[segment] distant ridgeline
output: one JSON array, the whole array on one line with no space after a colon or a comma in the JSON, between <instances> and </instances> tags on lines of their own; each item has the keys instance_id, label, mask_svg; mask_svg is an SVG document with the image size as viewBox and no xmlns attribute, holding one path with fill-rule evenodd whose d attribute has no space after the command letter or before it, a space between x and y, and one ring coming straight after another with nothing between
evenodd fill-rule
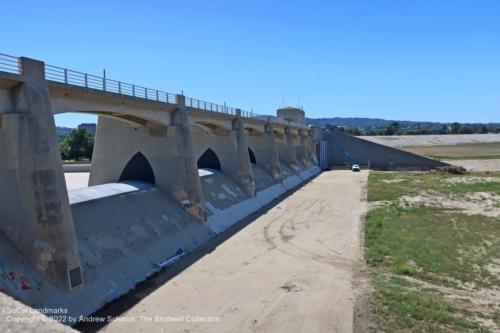
<instances>
[{"instance_id":1,"label":"distant ridgeline","mask_svg":"<svg viewBox=\"0 0 500 333\"><path fill-rule=\"evenodd\" d=\"M330 126L334 126L342 128L347 132L354 135L398 135L433 134L461 134L484 133L496 133L500 132L500 123L489 123L485 124L479 123L464 123L452 122L448 123L432 122L406 121L398 121L375 118L363 118L349 117L345 118L339 117L331 118L319 118L315 119L307 118L305 120L306 124L314 125L323 128Z\"/></svg>"}]
</instances>

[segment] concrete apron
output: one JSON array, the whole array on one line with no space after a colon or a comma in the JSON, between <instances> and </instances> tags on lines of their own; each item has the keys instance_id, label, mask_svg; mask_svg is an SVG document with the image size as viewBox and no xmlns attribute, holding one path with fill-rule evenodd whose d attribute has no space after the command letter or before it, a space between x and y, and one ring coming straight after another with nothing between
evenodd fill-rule
<instances>
[{"instance_id":1,"label":"concrete apron","mask_svg":"<svg viewBox=\"0 0 500 333\"><path fill-rule=\"evenodd\" d=\"M214 210L211 215L208 216L207 223L211 230L217 233L221 233L222 232L242 219L257 211L275 199L321 172L318 166L312 166L284 179L280 182L274 184L260 191L256 191L256 196L247 198L223 210ZM205 200L209 200L206 195L205 196Z\"/></svg>"},{"instance_id":2,"label":"concrete apron","mask_svg":"<svg viewBox=\"0 0 500 333\"><path fill-rule=\"evenodd\" d=\"M320 173L319 167L312 166L257 191L255 197L250 197L236 184L223 174L203 177L202 181L208 218L207 223L201 224L193 218L171 197L154 186L146 183L110 184L100 189L90 188L70 191L69 194L81 259L84 283L79 290L67 291L48 281L19 255L17 250L6 240L0 239L0 290L35 308L61 308L69 310L65 315L74 317L90 315L108 303L132 290L137 284L185 254L200 246L216 234L223 231L305 181ZM68 325L76 324L68 321Z\"/></svg>"}]
</instances>

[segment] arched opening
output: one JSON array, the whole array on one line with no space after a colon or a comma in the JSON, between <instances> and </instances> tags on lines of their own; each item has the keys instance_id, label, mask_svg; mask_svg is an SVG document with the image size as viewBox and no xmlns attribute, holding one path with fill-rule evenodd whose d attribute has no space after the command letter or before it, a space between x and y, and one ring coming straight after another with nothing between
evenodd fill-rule
<instances>
[{"instance_id":1,"label":"arched opening","mask_svg":"<svg viewBox=\"0 0 500 333\"><path fill-rule=\"evenodd\" d=\"M256 164L256 160L255 156L253 152L249 147L248 150L250 161L252 164Z\"/></svg>"},{"instance_id":2,"label":"arched opening","mask_svg":"<svg viewBox=\"0 0 500 333\"><path fill-rule=\"evenodd\" d=\"M219 159L213 150L209 148L201 155L197 162L198 169L209 169L221 171L221 165Z\"/></svg>"},{"instance_id":3,"label":"arched opening","mask_svg":"<svg viewBox=\"0 0 500 333\"><path fill-rule=\"evenodd\" d=\"M154 184L155 184L155 178L153 170L150 164L146 158L141 152L137 152L129 161L122 172L119 181L134 180L139 180Z\"/></svg>"}]
</instances>

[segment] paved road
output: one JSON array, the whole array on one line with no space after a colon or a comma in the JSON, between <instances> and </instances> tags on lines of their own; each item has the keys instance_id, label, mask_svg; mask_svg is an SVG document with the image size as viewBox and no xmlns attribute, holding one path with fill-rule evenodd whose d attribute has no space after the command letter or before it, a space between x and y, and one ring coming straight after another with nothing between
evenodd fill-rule
<instances>
[{"instance_id":1,"label":"paved road","mask_svg":"<svg viewBox=\"0 0 500 333\"><path fill-rule=\"evenodd\" d=\"M361 219L366 210L365 190L368 172L332 171L325 172L243 228L165 283L158 284L152 292L129 297L145 297L134 302L128 310L120 315L121 320L135 320L135 322L114 321L101 329L106 332L278 332L353 332L353 310L355 306L358 274L362 266Z\"/></svg>"}]
</instances>

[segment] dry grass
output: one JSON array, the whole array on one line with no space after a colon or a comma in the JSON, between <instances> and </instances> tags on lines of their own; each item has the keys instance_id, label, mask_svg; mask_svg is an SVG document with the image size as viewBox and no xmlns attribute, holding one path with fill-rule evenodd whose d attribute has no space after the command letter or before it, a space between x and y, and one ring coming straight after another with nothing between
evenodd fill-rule
<instances>
[{"instance_id":1,"label":"dry grass","mask_svg":"<svg viewBox=\"0 0 500 333\"><path fill-rule=\"evenodd\" d=\"M421 155L423 155L439 159L500 159L500 142L494 142L492 143L479 143L467 144L447 145L425 146L421 146L405 147L401 149Z\"/></svg>"}]
</instances>

